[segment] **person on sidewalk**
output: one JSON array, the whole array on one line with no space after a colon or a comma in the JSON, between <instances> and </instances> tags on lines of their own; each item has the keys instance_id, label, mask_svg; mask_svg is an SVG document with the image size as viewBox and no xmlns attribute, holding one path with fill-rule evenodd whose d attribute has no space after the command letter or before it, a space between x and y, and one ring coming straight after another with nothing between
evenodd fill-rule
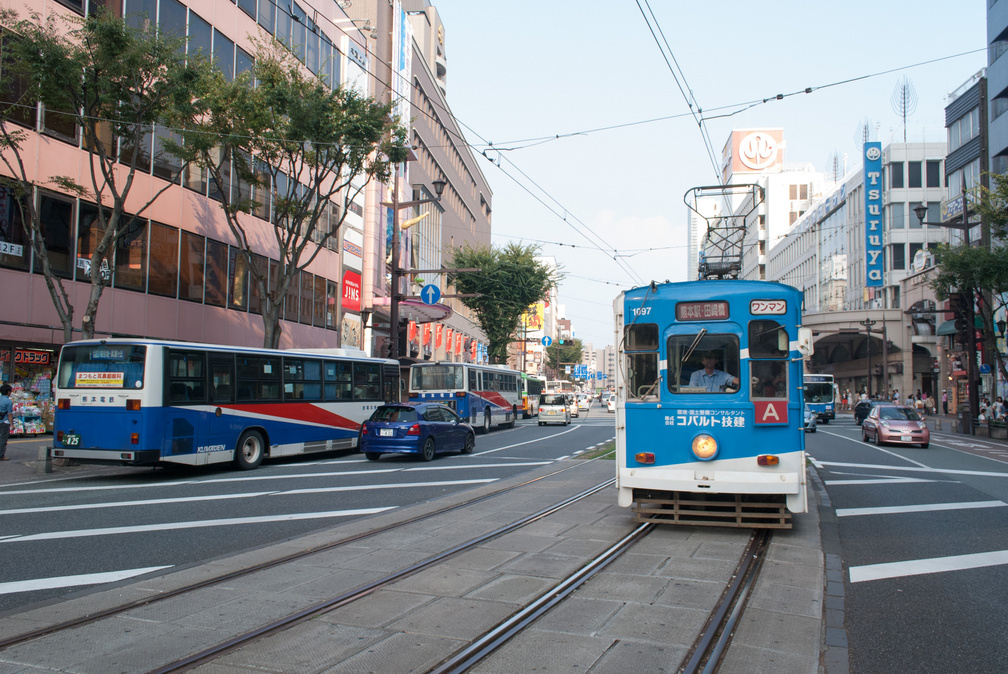
<instances>
[{"instance_id":1,"label":"person on sidewalk","mask_svg":"<svg viewBox=\"0 0 1008 674\"><path fill-rule=\"evenodd\" d=\"M7 384L3 384L0 388L0 461L6 461L10 458L5 456L10 430L10 421L13 414L13 404L9 396L12 390L11 386Z\"/></svg>"},{"instance_id":2,"label":"person on sidewalk","mask_svg":"<svg viewBox=\"0 0 1008 674\"><path fill-rule=\"evenodd\" d=\"M943 390L942 397L942 406L943 414L947 416L948 414L948 393L947 389Z\"/></svg>"}]
</instances>

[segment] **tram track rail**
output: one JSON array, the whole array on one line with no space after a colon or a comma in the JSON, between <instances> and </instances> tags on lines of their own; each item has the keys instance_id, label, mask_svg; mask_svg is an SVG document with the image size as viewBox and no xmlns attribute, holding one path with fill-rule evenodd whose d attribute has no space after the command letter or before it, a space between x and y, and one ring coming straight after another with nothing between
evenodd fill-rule
<instances>
[{"instance_id":1,"label":"tram track rail","mask_svg":"<svg viewBox=\"0 0 1008 674\"><path fill-rule=\"evenodd\" d=\"M758 529L753 532L728 585L688 653L687 657L678 671L682 674L709 674L716 672L729 646L736 627L752 591L767 553L771 538L771 531L767 529Z\"/></svg>"},{"instance_id":2,"label":"tram track rail","mask_svg":"<svg viewBox=\"0 0 1008 674\"><path fill-rule=\"evenodd\" d=\"M146 597L140 598L22 633L0 638L0 651L48 636L77 628L122 614L135 609L149 606L230 581L235 580L352 544L427 520L467 508L589 464L602 457L596 457L492 492L390 524L365 531L259 563ZM602 484L611 485L614 479Z\"/></svg>"},{"instance_id":3,"label":"tram track rail","mask_svg":"<svg viewBox=\"0 0 1008 674\"><path fill-rule=\"evenodd\" d=\"M481 544L517 530L561 510L614 484L616 478L612 478L545 508L484 534L447 549L422 561L358 587L351 591L315 604L304 609L218 644L212 647L152 670L152 674L163 674L186 671L215 660L237 649L279 633L322 614L332 611L369 595L382 588L404 579L420 571L431 567L461 552L475 548Z\"/></svg>"}]
</instances>

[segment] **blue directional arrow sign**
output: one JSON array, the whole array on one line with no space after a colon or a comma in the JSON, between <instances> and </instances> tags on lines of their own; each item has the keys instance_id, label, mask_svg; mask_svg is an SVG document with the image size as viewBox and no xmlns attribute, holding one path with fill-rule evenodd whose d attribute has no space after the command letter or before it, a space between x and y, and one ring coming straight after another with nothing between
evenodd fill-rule
<instances>
[{"instance_id":1,"label":"blue directional arrow sign","mask_svg":"<svg viewBox=\"0 0 1008 674\"><path fill-rule=\"evenodd\" d=\"M423 302L429 305L437 304L441 297L441 292L438 286L431 284L427 284L421 289L420 294Z\"/></svg>"},{"instance_id":2,"label":"blue directional arrow sign","mask_svg":"<svg viewBox=\"0 0 1008 674\"><path fill-rule=\"evenodd\" d=\"M553 340L552 341L552 337L548 336L544 336L541 341L543 345L547 347L551 345Z\"/></svg>"}]
</instances>

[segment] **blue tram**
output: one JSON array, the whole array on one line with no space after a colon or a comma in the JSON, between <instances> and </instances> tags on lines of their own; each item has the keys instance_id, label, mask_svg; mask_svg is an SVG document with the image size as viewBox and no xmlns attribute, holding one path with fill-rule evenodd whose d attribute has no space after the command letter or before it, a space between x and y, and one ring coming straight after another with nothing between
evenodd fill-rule
<instances>
[{"instance_id":1,"label":"blue tram","mask_svg":"<svg viewBox=\"0 0 1008 674\"><path fill-rule=\"evenodd\" d=\"M811 354L811 330L800 327L802 294L793 287L765 281L706 280L639 287L622 293L614 302L616 338L618 346L616 428L618 505L634 507L638 520L706 525L790 528L790 514L807 511L803 416L803 358Z\"/></svg>"}]
</instances>

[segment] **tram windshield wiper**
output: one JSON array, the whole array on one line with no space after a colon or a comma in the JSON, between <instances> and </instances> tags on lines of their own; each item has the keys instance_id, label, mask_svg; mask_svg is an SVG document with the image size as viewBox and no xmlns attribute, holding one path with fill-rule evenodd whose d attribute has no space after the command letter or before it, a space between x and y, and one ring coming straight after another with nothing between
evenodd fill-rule
<instances>
[{"instance_id":1,"label":"tram windshield wiper","mask_svg":"<svg viewBox=\"0 0 1008 674\"><path fill-rule=\"evenodd\" d=\"M685 354L682 358L680 362L680 366L689 358L697 347L703 337L707 332L707 328L701 328L699 333L696 336L692 343L687 350Z\"/></svg>"}]
</instances>

